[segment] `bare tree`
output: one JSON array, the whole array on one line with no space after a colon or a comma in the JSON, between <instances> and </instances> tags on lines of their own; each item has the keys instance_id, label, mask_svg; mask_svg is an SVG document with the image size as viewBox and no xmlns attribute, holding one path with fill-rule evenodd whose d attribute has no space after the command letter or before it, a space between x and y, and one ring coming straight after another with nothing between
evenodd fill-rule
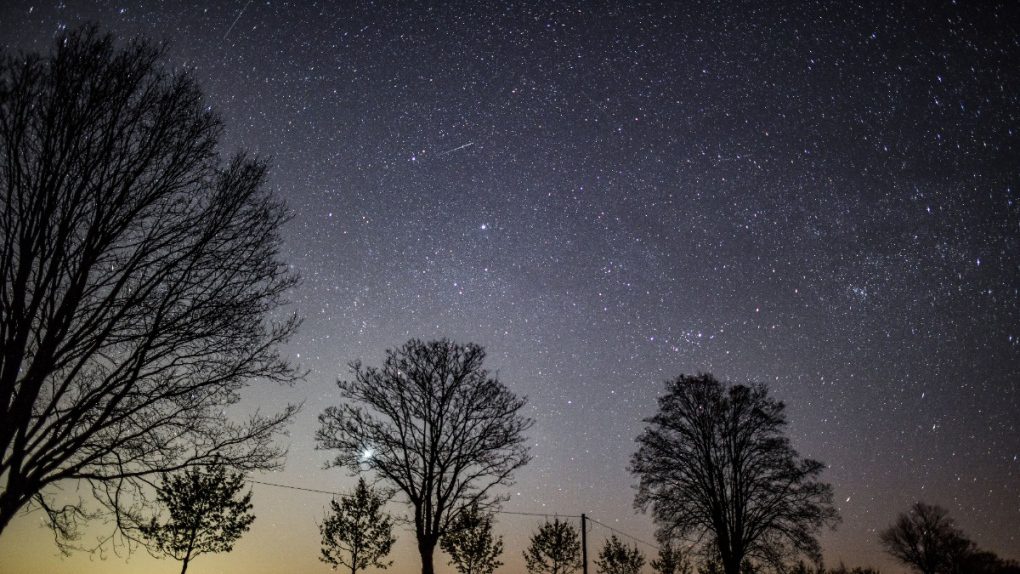
<instances>
[{"instance_id":1,"label":"bare tree","mask_svg":"<svg viewBox=\"0 0 1020 574\"><path fill-rule=\"evenodd\" d=\"M463 511L453 523L448 533L441 539L440 546L451 558L450 564L455 566L460 574L491 574L503 564L498 558L503 550L502 537L494 537L492 533L493 520L491 514L481 512L476 504Z\"/></svg>"},{"instance_id":2,"label":"bare tree","mask_svg":"<svg viewBox=\"0 0 1020 574\"><path fill-rule=\"evenodd\" d=\"M954 564L961 562L965 555L970 552L972 544L955 525L945 509L939 506L917 501L907 513L901 513L893 524L879 533L880 542L886 551L901 562L923 574L949 574L953 569Z\"/></svg>"},{"instance_id":3,"label":"bare tree","mask_svg":"<svg viewBox=\"0 0 1020 574\"><path fill-rule=\"evenodd\" d=\"M167 476L159 488L157 496L160 503L167 508L169 515L165 523L153 518L149 524L140 527L141 534L149 540L151 549L182 562L181 574L185 574L191 560L202 554L231 551L235 542L249 529L255 518L251 511L251 492L243 493L245 478L243 474L230 472L220 464L205 469L192 468L180 473Z\"/></svg>"},{"instance_id":4,"label":"bare tree","mask_svg":"<svg viewBox=\"0 0 1020 574\"><path fill-rule=\"evenodd\" d=\"M642 510L651 509L663 539L688 538L707 544L715 544L726 574L738 574L746 557L776 565L795 552L818 557L820 549L815 535L822 526L835 524L839 517L832 503L832 486L817 480L825 465L813 460L801 459L782 432L786 424L783 404L768 397L765 386L724 385L708 374L694 376L681 376L667 383L667 393L659 399L659 413L646 420L647 428L638 438L639 449L632 458L631 469L640 479L635 505Z\"/></svg>"},{"instance_id":5,"label":"bare tree","mask_svg":"<svg viewBox=\"0 0 1020 574\"><path fill-rule=\"evenodd\" d=\"M557 518L552 522L546 521L532 537L529 546L524 552L527 570L531 574L568 574L582 568L581 550L578 532L571 524Z\"/></svg>"},{"instance_id":6,"label":"bare tree","mask_svg":"<svg viewBox=\"0 0 1020 574\"><path fill-rule=\"evenodd\" d=\"M392 517L382 509L389 495L368 486L363 478L359 478L354 494L339 501L331 500L331 512L320 526L320 532L322 537L321 560L334 566L346 566L352 574L370 567L385 569L393 563L382 561L390 552L395 541L392 531Z\"/></svg>"},{"instance_id":7,"label":"bare tree","mask_svg":"<svg viewBox=\"0 0 1020 574\"><path fill-rule=\"evenodd\" d=\"M403 494L413 509L413 522L424 574L432 574L434 549L461 513L475 504L483 511L494 508L502 499L492 495L494 487L511 484L512 474L530 460L524 434L533 422L519 414L527 400L517 397L483 368L484 349L474 344L460 345L447 340L426 342L412 340L396 350L388 350L382 368L364 367L359 361L350 364L355 379L337 383L345 404L327 409L319 417L321 425L316 437L319 448L340 451L330 465L345 467L356 473L373 471Z\"/></svg>"},{"instance_id":8,"label":"bare tree","mask_svg":"<svg viewBox=\"0 0 1020 574\"><path fill-rule=\"evenodd\" d=\"M0 54L0 343L0 533L22 508L43 508L63 550L82 518L111 512L118 526L133 524L131 506L159 474L216 461L244 471L276 468L282 454L273 441L296 408L269 415L255 414L243 422L233 422L223 412L239 400L239 391L254 379L291 383L297 373L275 350L296 328L296 318L278 315L284 293L296 280L276 257L286 210L265 188L266 164L241 154L224 163L216 153L221 123L203 102L199 88L187 75L165 73L160 65L162 49L140 40L116 46L113 39L89 27L60 36L49 56ZM82 481L97 501L58 506L49 495L56 484Z\"/></svg>"},{"instance_id":9,"label":"bare tree","mask_svg":"<svg viewBox=\"0 0 1020 574\"><path fill-rule=\"evenodd\" d=\"M614 534L606 540L595 562L596 568L599 574L639 574L641 569L645 562L645 558L637 547L625 545Z\"/></svg>"}]
</instances>

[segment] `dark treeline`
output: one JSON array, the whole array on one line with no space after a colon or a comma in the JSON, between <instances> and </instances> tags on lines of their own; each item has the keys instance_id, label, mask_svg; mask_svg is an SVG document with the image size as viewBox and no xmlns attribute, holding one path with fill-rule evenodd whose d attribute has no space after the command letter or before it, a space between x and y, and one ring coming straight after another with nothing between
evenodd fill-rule
<instances>
[{"instance_id":1,"label":"dark treeline","mask_svg":"<svg viewBox=\"0 0 1020 574\"><path fill-rule=\"evenodd\" d=\"M245 475L281 467L278 436L298 410L291 405L238 422L223 414L255 380L290 384L302 375L278 350L299 325L296 317L281 315L285 294L298 280L277 257L286 208L265 189L265 162L244 153L223 161L217 149L222 126L191 77L162 69L163 50L141 39L120 45L93 27L61 35L48 55L3 53L0 63L0 270L4 283L0 299L0 536L17 514L40 510L62 551L77 549L85 520L107 517L115 530L99 542L181 560L183 573L198 555L229 551L255 520ZM320 413L315 445L330 455L329 465L360 477L354 492L332 503L319 524L322 561L351 572L389 567L396 521L385 508L395 498L405 505L424 574L433 574L437 546L462 574L489 574L504 563L502 537L494 534L494 512L508 499L503 491L531 458L526 434L535 422L523 414L527 402L485 368L485 350L477 344L413 340L386 352L379 367L352 361L349 379L338 381L337 403ZM654 518L659 551L652 559L615 533L591 556L595 571L604 574L636 574L649 567L662 574L875 574L872 568L823 568L818 533L840 522L823 462L801 457L786 436L786 407L763 385L732 384L703 374L670 379L628 465L638 484L634 507ZM1020 568L969 541L944 509L919 502L895 519L876 540L892 556L920 574L1018 574ZM557 519L538 526L520 558L532 574L568 574L582 569L581 536L575 524ZM78 504L57 503L53 492L68 484L83 486L91 496Z\"/></svg>"}]
</instances>

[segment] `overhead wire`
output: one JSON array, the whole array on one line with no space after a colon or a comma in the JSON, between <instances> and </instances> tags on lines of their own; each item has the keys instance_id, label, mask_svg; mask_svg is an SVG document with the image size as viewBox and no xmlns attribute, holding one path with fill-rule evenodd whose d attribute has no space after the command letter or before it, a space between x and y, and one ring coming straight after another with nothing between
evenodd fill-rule
<instances>
[{"instance_id":1,"label":"overhead wire","mask_svg":"<svg viewBox=\"0 0 1020 574\"><path fill-rule=\"evenodd\" d=\"M313 493L326 494L346 498L353 497L348 493L303 487L257 480L251 479L246 479L250 483ZM580 518L580 515L571 515L552 512L532 512L501 510L492 510L493 513L524 516L574 518Z\"/></svg>"},{"instance_id":2,"label":"overhead wire","mask_svg":"<svg viewBox=\"0 0 1020 574\"><path fill-rule=\"evenodd\" d=\"M261 485L320 494L325 494L345 498L350 498L351 494L328 490L317 489L251 479L247 479L247 482ZM550 518L549 517L581 519L581 515L563 514L552 512L535 512L500 510L493 510L492 513L498 514ZM614 533L625 537L654 549L659 550L658 546L645 541L626 532L603 523L586 514L586 519L591 522L607 529Z\"/></svg>"},{"instance_id":3,"label":"overhead wire","mask_svg":"<svg viewBox=\"0 0 1020 574\"><path fill-rule=\"evenodd\" d=\"M588 517L588 520L605 528L615 533L628 538L658 551L659 550L659 546L645 541L635 536L629 534L623 531L605 524L593 518Z\"/></svg>"},{"instance_id":4,"label":"overhead wire","mask_svg":"<svg viewBox=\"0 0 1020 574\"><path fill-rule=\"evenodd\" d=\"M333 495L345 498L351 497L351 495L349 494L332 491L308 488L276 483L255 480L253 479L247 479L247 482L262 485L288 489L308 492Z\"/></svg>"},{"instance_id":5,"label":"overhead wire","mask_svg":"<svg viewBox=\"0 0 1020 574\"><path fill-rule=\"evenodd\" d=\"M491 510L492 513L527 516L540 517L550 518L548 517L561 518L573 518L578 519L582 517L579 515L571 515L552 512L546 512L542 513L534 512L508 511L504 510Z\"/></svg>"}]
</instances>

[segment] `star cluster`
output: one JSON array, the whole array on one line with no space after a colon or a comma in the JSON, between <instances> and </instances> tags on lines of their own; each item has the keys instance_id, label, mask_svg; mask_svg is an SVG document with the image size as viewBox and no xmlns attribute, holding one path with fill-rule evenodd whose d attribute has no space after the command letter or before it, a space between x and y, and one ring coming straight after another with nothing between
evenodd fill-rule
<instances>
[{"instance_id":1,"label":"star cluster","mask_svg":"<svg viewBox=\"0 0 1020 574\"><path fill-rule=\"evenodd\" d=\"M652 521L631 510L634 480L625 469L643 418L652 414L664 379L703 370L734 381L764 381L788 406L791 438L802 454L827 462L844 523L822 538L827 560L899 570L880 550L875 533L916 499L944 505L977 543L1006 557L1020 558L1020 57L1020 5L1007 2L852 3L804 2L436 3L431 7L378 3L240 1L235 2L7 3L0 10L0 39L7 49L46 50L58 32L90 20L123 37L139 34L171 42L167 62L196 76L227 124L223 150L246 149L272 158L271 184L293 210L283 256L304 279L290 298L305 322L288 349L311 374L296 388L258 388L248 400L265 408L304 401L281 482L337 490L354 484L344 473L320 469L328 455L314 450L315 416L335 400L334 383L354 358L377 364L383 352L411 338L449 337L486 345L489 365L512 390L529 396L534 461L518 475L507 510L590 515L648 540ZM315 568L323 498L258 487L255 528L233 557L207 559L227 572L238 559L252 572ZM496 527L509 539L506 572L524 571L517 557L535 521L510 515ZM404 540L397 557L402 570L417 567L412 547ZM46 566L46 571L75 571L72 560Z\"/></svg>"}]
</instances>

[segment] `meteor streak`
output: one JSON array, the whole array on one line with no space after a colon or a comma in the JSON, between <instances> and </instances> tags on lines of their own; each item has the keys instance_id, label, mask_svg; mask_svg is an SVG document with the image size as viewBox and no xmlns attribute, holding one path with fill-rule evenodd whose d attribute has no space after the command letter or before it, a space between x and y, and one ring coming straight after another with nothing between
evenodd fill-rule
<instances>
[{"instance_id":1,"label":"meteor streak","mask_svg":"<svg viewBox=\"0 0 1020 574\"><path fill-rule=\"evenodd\" d=\"M233 28L251 3L252 0L248 0L248 1L240 11L229 27L223 37L224 41L228 37Z\"/></svg>"},{"instance_id":2,"label":"meteor streak","mask_svg":"<svg viewBox=\"0 0 1020 574\"><path fill-rule=\"evenodd\" d=\"M440 153L439 156L443 156L448 154L474 145L474 142L469 142L458 147Z\"/></svg>"}]
</instances>

